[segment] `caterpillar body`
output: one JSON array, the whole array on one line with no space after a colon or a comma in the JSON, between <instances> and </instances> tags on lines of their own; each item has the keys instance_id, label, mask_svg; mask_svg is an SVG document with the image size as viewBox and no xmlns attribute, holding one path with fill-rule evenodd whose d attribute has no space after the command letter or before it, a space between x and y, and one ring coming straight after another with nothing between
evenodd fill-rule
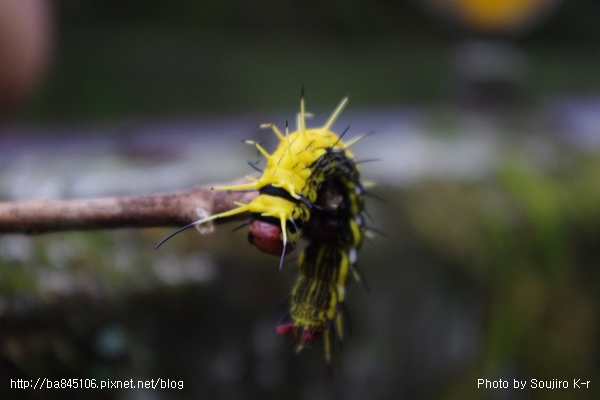
<instances>
[{"instance_id":1,"label":"caterpillar body","mask_svg":"<svg viewBox=\"0 0 600 400\"><path fill-rule=\"evenodd\" d=\"M249 241L263 251L274 254L281 254L280 269L284 256L293 248L287 246L288 240L294 244L301 235L302 225L310 219L312 205L317 197L317 192L323 181L335 168L325 164L336 162L334 158L322 156L334 153L342 153L350 160L353 156L348 148L362 138L360 136L344 145L340 136L329 130L348 102L348 96L342 100L322 127L307 129L306 124L306 113L302 95L298 127L297 131L288 134L288 127L284 136L274 124L262 124L262 128L271 128L280 140L279 147L270 155L259 143L251 142L267 159L267 165L261 177L246 176L251 182L239 185L215 187L214 190L257 190L260 194L248 204L236 203L237 208L196 221L172 233L156 245L157 247L176 234L187 228L213 220L248 212L253 216L249 237ZM273 239L279 231L280 239Z\"/></svg>"},{"instance_id":2,"label":"caterpillar body","mask_svg":"<svg viewBox=\"0 0 600 400\"><path fill-rule=\"evenodd\" d=\"M353 275L358 282L362 282L362 278L354 266L364 235L364 221L360 213L364 210L364 191L360 182L358 171L354 162L340 154L332 154L328 164L332 166L330 176L319 189L315 211L306 225L305 236L310 242L299 258L299 274L292 291L289 321L281 324L276 328L277 333L283 334L291 333L298 343L296 350L299 351L314 344L322 335L324 339L324 347L326 362L331 362L335 337L341 342L344 337L343 315L344 311L345 289L349 276Z\"/></svg>"},{"instance_id":3,"label":"caterpillar body","mask_svg":"<svg viewBox=\"0 0 600 400\"><path fill-rule=\"evenodd\" d=\"M332 343L335 331L339 340L343 340L342 308L345 296L345 287L348 276L348 255L341 249L317 242L309 244L300 257L300 272L292 291L291 304L289 313L291 321L277 325L276 333L282 334L291 333L298 344L296 348L297 352L306 347L312 346L324 332L324 340L325 356L328 363L331 361Z\"/></svg>"},{"instance_id":4,"label":"caterpillar body","mask_svg":"<svg viewBox=\"0 0 600 400\"><path fill-rule=\"evenodd\" d=\"M258 196L248 204L236 203L237 208L196 221L176 231L158 243L157 247L182 230L212 220L248 212L252 217L248 240L263 252L281 255L280 270L285 255L291 251L301 236L310 242L299 257L299 273L292 290L289 319L275 329L280 334L291 333L298 343L296 351L312 346L323 335L326 361L330 362L335 336L341 341L344 335L343 316L346 285L351 274L360 283L362 278L354 266L364 235L364 190L353 154L348 149L363 136L345 142L341 141L346 131L339 135L329 130L349 100L347 96L342 100L323 126L310 129L306 127L306 114L302 95L297 131L289 133L286 123L285 136L274 124L263 124L262 128L271 128L281 142L271 155L258 143L249 141L267 158L267 165L259 179L247 175L249 182L242 185L215 187L216 190L258 190Z\"/></svg>"}]
</instances>

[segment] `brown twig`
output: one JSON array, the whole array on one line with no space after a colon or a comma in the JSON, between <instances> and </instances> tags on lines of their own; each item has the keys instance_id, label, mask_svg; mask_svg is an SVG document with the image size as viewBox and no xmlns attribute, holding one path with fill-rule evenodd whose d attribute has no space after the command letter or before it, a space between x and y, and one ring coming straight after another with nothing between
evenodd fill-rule
<instances>
[{"instance_id":1,"label":"brown twig","mask_svg":"<svg viewBox=\"0 0 600 400\"><path fill-rule=\"evenodd\" d=\"M0 202L0 233L20 233L37 234L57 231L122 228L129 227L139 227L182 226L202 218L234 208L236 201L247 203L256 196L257 192L235 192L212 190L212 186L205 186L183 191L124 197L93 199L55 200L31 200L19 202ZM208 233L213 225L209 225L202 233Z\"/></svg>"}]
</instances>

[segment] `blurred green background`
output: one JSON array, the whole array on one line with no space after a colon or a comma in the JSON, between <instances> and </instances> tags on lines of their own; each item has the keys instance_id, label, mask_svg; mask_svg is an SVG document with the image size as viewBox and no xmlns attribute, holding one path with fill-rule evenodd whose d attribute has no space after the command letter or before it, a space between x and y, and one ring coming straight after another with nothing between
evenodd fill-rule
<instances>
[{"instance_id":1,"label":"blurred green background","mask_svg":"<svg viewBox=\"0 0 600 400\"><path fill-rule=\"evenodd\" d=\"M214 112L243 112L287 109L296 103L300 87L304 84L315 108L329 107L344 94L352 92L354 105L383 106L394 104L434 103L447 99L453 76L453 52L457 42L469 38L491 38L510 41L526 53L531 73L524 75L522 85L531 94L553 94L600 90L600 81L596 67L600 61L600 50L597 45L600 33L597 22L600 6L591 0L565 4L541 0L540 23L525 23L514 32L480 31L448 18L424 1L358 1L332 2L327 4L271 1L257 3L250 1L206 2L178 0L172 2L127 0L85 1L66 0L56 3L57 32L53 63L41 88L23 111L24 120L106 119L139 116L204 114ZM469 4L468 0L455 1Z\"/></svg>"},{"instance_id":2,"label":"blurred green background","mask_svg":"<svg viewBox=\"0 0 600 400\"><path fill-rule=\"evenodd\" d=\"M88 1L65 0L51 4L51 54L34 89L0 128L0 195L3 200L107 196L179 189L196 184L235 179L250 171L245 162L259 158L255 150L240 146L238 139L260 139L273 149L273 134L256 129L260 122L294 120L302 86L317 125L349 91L352 101L335 127L351 125L350 133L376 132L353 149L359 159L380 158L361 169L364 179L378 184L371 190L387 202L367 199L373 227L389 237L376 236L361 251L358 264L371 290L367 292L351 282L348 291L352 335L336 353L330 378L320 345L295 356L291 340L271 333L287 307L286 298L297 270L292 259L278 272L276 259L246 245L245 233L222 225L215 235L202 236L190 231L177 236L158 250L151 249L170 230L158 229L58 233L40 236L2 235L0 244L0 398L79 399L596 399L600 382L600 73L600 6L594 1L518 1L507 18L495 18L508 2L448 1L253 2L240 0L223 2L110 0ZM183 389L60 389L35 391L10 388L11 379L61 378L183 381ZM480 379L529 382L526 390L477 388ZM569 381L569 389L531 389L530 379ZM590 388L573 389L573 379L591 380Z\"/></svg>"}]
</instances>

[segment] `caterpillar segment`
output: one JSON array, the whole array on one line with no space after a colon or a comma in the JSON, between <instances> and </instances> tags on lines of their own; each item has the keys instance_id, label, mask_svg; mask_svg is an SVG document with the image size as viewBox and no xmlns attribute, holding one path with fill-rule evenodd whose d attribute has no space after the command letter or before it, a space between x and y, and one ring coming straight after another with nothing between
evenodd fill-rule
<instances>
[{"instance_id":1,"label":"caterpillar segment","mask_svg":"<svg viewBox=\"0 0 600 400\"><path fill-rule=\"evenodd\" d=\"M296 352L312 347L322 336L326 362L330 365L335 338L341 343L344 339L344 304L346 292L346 287L350 274L359 283L363 283L362 277L351 262L355 257L356 248L347 249L334 246L326 242L316 242L308 245L301 255L299 262L299 274L293 287L290 302L289 320L278 325L275 331L279 334L291 334L297 343Z\"/></svg>"},{"instance_id":2,"label":"caterpillar segment","mask_svg":"<svg viewBox=\"0 0 600 400\"><path fill-rule=\"evenodd\" d=\"M357 253L365 235L364 219L361 214L364 209L364 197L359 172L353 160L346 157L344 153L332 151L319 162L326 178L320 186L310 219L303 227L303 235L310 243L299 258L299 274L293 288L290 303L289 321L279 325L276 330L280 334L290 333L297 342L296 351L312 346L322 336L326 362L330 364L335 340L342 342L344 338L343 315L346 285L351 274L359 284L364 284L362 277L354 265L357 260Z\"/></svg>"},{"instance_id":3,"label":"caterpillar segment","mask_svg":"<svg viewBox=\"0 0 600 400\"><path fill-rule=\"evenodd\" d=\"M348 256L343 250L320 243L311 243L303 252L300 257L300 273L292 290L290 317L291 321L280 324L276 329L277 333L282 334L291 333L297 343L295 351L299 352L306 347L312 347L323 335L326 361L331 363L332 344L330 339L334 332L341 342L344 337L344 330L341 309L345 296L345 286L347 282L349 269Z\"/></svg>"},{"instance_id":4,"label":"caterpillar segment","mask_svg":"<svg viewBox=\"0 0 600 400\"><path fill-rule=\"evenodd\" d=\"M323 127L318 128L306 129L305 125L304 98L301 102L301 130L283 135L274 124L264 124L260 127L271 127L280 140L280 144L271 155L258 143L253 143L267 160L267 166L260 178L247 177L251 182L241 185L214 187L215 190L260 190L264 187L269 186L282 189L295 199L309 203L313 203L317 196L316 190L324 178L323 172L319 169L315 170L314 165L317 160L333 148L338 150L345 151L344 145L337 134L328 130L349 100L345 97ZM237 209L239 213L247 211L241 207ZM262 206L258 205L253 208L259 208ZM259 200L255 199L250 204Z\"/></svg>"}]
</instances>

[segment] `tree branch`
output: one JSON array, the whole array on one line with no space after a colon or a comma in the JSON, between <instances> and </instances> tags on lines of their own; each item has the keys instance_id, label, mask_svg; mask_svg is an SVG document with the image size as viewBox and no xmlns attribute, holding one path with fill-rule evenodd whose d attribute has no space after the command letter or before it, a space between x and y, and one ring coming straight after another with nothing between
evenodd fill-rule
<instances>
[{"instance_id":1,"label":"tree branch","mask_svg":"<svg viewBox=\"0 0 600 400\"><path fill-rule=\"evenodd\" d=\"M0 233L20 233L37 234L57 231L140 227L183 226L199 219L235 208L235 201L246 203L256 197L257 192L236 192L212 190L212 185L182 191L125 197L93 199L55 200L31 200L19 202L0 202ZM204 227L198 227L201 233L209 233L212 229L212 224Z\"/></svg>"}]
</instances>

